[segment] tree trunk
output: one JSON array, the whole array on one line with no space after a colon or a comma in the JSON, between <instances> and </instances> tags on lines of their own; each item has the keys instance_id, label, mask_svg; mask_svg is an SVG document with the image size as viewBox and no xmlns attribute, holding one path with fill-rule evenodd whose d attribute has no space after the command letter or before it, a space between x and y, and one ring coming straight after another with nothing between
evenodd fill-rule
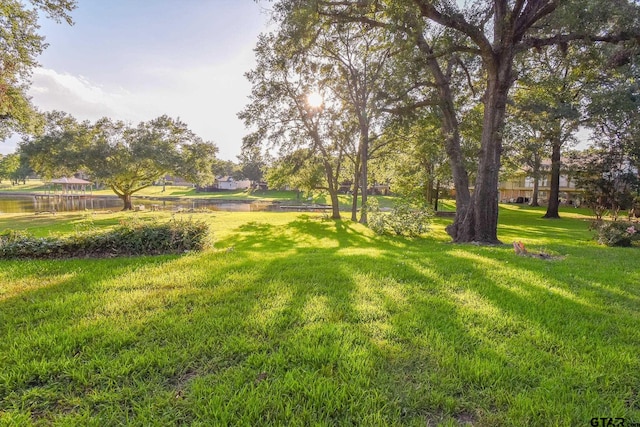
<instances>
[{"instance_id":1,"label":"tree trunk","mask_svg":"<svg viewBox=\"0 0 640 427\"><path fill-rule=\"evenodd\" d=\"M369 139L368 130L368 125L366 129L362 129L361 160L361 171L362 193L362 208L359 222L363 224L367 224L367 211L368 173L368 169L367 165L368 161Z\"/></svg>"},{"instance_id":2,"label":"tree trunk","mask_svg":"<svg viewBox=\"0 0 640 427\"><path fill-rule=\"evenodd\" d=\"M330 162L325 157L323 160L328 187L332 208L332 219L341 219L339 208L338 191L339 185L338 181L338 177L334 176L334 169ZM323 152L323 156L327 154Z\"/></svg>"},{"instance_id":3,"label":"tree trunk","mask_svg":"<svg viewBox=\"0 0 640 427\"><path fill-rule=\"evenodd\" d=\"M437 212L438 210L439 197L440 187L440 181L438 180L436 180L435 194L434 199L433 206L434 212Z\"/></svg>"},{"instance_id":4,"label":"tree trunk","mask_svg":"<svg viewBox=\"0 0 640 427\"><path fill-rule=\"evenodd\" d=\"M425 199L428 204L430 204L433 202L434 194L434 180L432 175L430 171L429 173L429 177L427 180L427 184L425 190Z\"/></svg>"},{"instance_id":5,"label":"tree trunk","mask_svg":"<svg viewBox=\"0 0 640 427\"><path fill-rule=\"evenodd\" d=\"M457 242L458 228L465 217L471 202L471 197L469 187L469 179L461 146L461 139L459 131L459 124L455 113L455 109L450 89L447 84L446 90L441 90L441 97L443 92L448 93L448 98L442 103L440 107L443 114L443 131L446 136L445 143L445 150L449 159L455 191L456 211L454 222L446 228L447 233Z\"/></svg>"},{"instance_id":6,"label":"tree trunk","mask_svg":"<svg viewBox=\"0 0 640 427\"><path fill-rule=\"evenodd\" d=\"M132 198L131 194L125 194L121 195L118 195L121 200L122 200L124 204L123 211L133 210L132 199Z\"/></svg>"},{"instance_id":7,"label":"tree trunk","mask_svg":"<svg viewBox=\"0 0 640 427\"><path fill-rule=\"evenodd\" d=\"M534 207L538 207L539 205L538 197L539 195L539 178L536 173L534 179L534 183L531 201L530 202L530 206Z\"/></svg>"},{"instance_id":8,"label":"tree trunk","mask_svg":"<svg viewBox=\"0 0 640 427\"><path fill-rule=\"evenodd\" d=\"M469 180L461 147L461 140L453 93L450 86L450 81L443 72L429 44L422 35L417 35L417 44L420 49L427 57L427 65L435 80L439 95L439 108L442 114L442 130L445 137L445 150L449 159L454 184L456 201L456 215L453 223L447 227L446 231L454 240L458 242L459 228L466 216L471 200L469 188Z\"/></svg>"},{"instance_id":9,"label":"tree trunk","mask_svg":"<svg viewBox=\"0 0 640 427\"><path fill-rule=\"evenodd\" d=\"M560 177L561 155L561 149L562 143L558 137L553 142L552 148L551 165L551 170L550 193L547 210L543 218L552 219L559 219L559 183Z\"/></svg>"},{"instance_id":10,"label":"tree trunk","mask_svg":"<svg viewBox=\"0 0 640 427\"><path fill-rule=\"evenodd\" d=\"M338 195L337 191L333 190L335 191L329 190L331 200L332 208L332 219L341 219L341 217L339 207L339 202Z\"/></svg>"},{"instance_id":11,"label":"tree trunk","mask_svg":"<svg viewBox=\"0 0 640 427\"><path fill-rule=\"evenodd\" d=\"M532 194L532 198L530 202L530 206L535 207L539 207L539 191L540 169L540 157L537 152L534 155L533 173L532 173L534 181L534 185Z\"/></svg>"},{"instance_id":12,"label":"tree trunk","mask_svg":"<svg viewBox=\"0 0 640 427\"><path fill-rule=\"evenodd\" d=\"M355 169L353 187L352 196L353 194L351 214L351 219L353 222L357 222L358 200L359 189L360 171L360 167L359 158L357 155L357 159L355 165Z\"/></svg>"},{"instance_id":13,"label":"tree trunk","mask_svg":"<svg viewBox=\"0 0 640 427\"><path fill-rule=\"evenodd\" d=\"M351 220L355 222L357 222L358 198L359 191L358 190L359 186L358 185L357 180L356 180L353 185L354 186L353 191L352 205L351 214Z\"/></svg>"},{"instance_id":14,"label":"tree trunk","mask_svg":"<svg viewBox=\"0 0 640 427\"><path fill-rule=\"evenodd\" d=\"M457 211L455 221L447 230L453 238L454 242L475 242L491 244L496 244L500 243L497 237L499 189L498 188L500 164L500 158L502 150L502 135L508 91L513 81L512 70L512 52L499 57L496 55L487 65L488 81L484 96L484 107L483 127L475 187L467 211L462 214Z\"/></svg>"}]
</instances>

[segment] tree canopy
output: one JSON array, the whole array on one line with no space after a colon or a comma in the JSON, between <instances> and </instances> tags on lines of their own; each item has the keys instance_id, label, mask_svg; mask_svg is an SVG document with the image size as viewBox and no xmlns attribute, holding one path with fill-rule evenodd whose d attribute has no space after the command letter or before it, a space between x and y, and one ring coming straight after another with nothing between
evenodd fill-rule
<instances>
[{"instance_id":1,"label":"tree canopy","mask_svg":"<svg viewBox=\"0 0 640 427\"><path fill-rule=\"evenodd\" d=\"M213 182L212 165L218 148L212 143L206 142L196 135L182 121L164 116L133 126L123 122L104 118L92 124L86 121L79 123L73 118L63 113L56 112L47 114L48 121L43 134L23 141L19 150L28 157L34 170L47 178L83 171L97 181L109 186L123 201L125 210L132 209L131 196L136 192L151 185L166 174L172 173L198 184Z\"/></svg>"},{"instance_id":2,"label":"tree canopy","mask_svg":"<svg viewBox=\"0 0 640 427\"><path fill-rule=\"evenodd\" d=\"M420 0L398 1L365 0L354 2L338 0L319 0L312 2L301 2L297 0L279 0L274 9L284 32L293 37L324 31L328 27L339 28L347 23L357 23L364 32L384 30L399 47L405 44L412 47L411 61L385 75L385 79L414 80L404 94L411 95L417 91L428 96L389 111L402 112L412 108L434 106L438 108L442 124L443 144L448 156L456 192L456 218L448 231L455 242L497 243L498 199L498 183L502 157L506 113L510 92L520 73L518 58L553 47L564 53L568 46L599 46L604 43L633 45L640 35L640 6L629 0L483 0L465 2ZM477 137L479 146L474 169L469 169L462 148L462 131L466 111L481 111L482 117ZM461 88L468 88L466 95L462 96ZM474 176L474 183L469 183L469 176Z\"/></svg>"},{"instance_id":3,"label":"tree canopy","mask_svg":"<svg viewBox=\"0 0 640 427\"><path fill-rule=\"evenodd\" d=\"M70 13L76 6L76 0L30 0L31 9L20 0L3 0L0 6L0 140L5 138L14 131L27 132L31 131L39 124L38 115L27 95L32 69L37 66L37 58L47 46L43 36L38 33L38 11L43 12L49 17L57 22L64 21L68 24L72 24Z\"/></svg>"}]
</instances>

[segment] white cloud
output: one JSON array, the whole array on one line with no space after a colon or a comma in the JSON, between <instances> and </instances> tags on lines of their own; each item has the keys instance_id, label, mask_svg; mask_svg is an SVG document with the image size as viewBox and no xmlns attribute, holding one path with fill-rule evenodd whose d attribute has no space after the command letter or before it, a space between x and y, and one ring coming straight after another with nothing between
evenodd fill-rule
<instances>
[{"instance_id":1,"label":"white cloud","mask_svg":"<svg viewBox=\"0 0 640 427\"><path fill-rule=\"evenodd\" d=\"M79 119L95 120L103 116L133 122L148 120L163 114L181 118L195 132L204 139L215 142L220 147L220 158L233 159L239 153L241 140L245 132L243 124L235 115L246 105L250 87L243 75L253 65L251 56L244 54L224 64L189 68L147 68L139 70L135 80L144 79L145 85L139 85L110 87L106 84L92 81L88 78L44 68L34 69L33 82L30 92L34 104L43 111L60 110L67 112Z\"/></svg>"},{"instance_id":2,"label":"white cloud","mask_svg":"<svg viewBox=\"0 0 640 427\"><path fill-rule=\"evenodd\" d=\"M87 119L94 120L104 116L113 116L121 97L116 93L110 93L82 76L76 76L65 73L60 73L51 69L39 68L34 71L32 84L29 93L33 98L33 103L42 111L61 110L69 113L80 119Z\"/></svg>"}]
</instances>

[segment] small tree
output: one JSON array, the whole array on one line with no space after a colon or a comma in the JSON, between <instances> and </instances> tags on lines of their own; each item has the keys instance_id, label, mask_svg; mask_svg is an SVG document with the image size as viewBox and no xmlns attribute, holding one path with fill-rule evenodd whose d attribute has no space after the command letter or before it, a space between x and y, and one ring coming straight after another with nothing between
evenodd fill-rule
<instances>
[{"instance_id":1,"label":"small tree","mask_svg":"<svg viewBox=\"0 0 640 427\"><path fill-rule=\"evenodd\" d=\"M213 174L217 177L229 176L235 179L242 179L242 171L240 166L236 163L230 160L217 159L213 162L212 169Z\"/></svg>"},{"instance_id":2,"label":"small tree","mask_svg":"<svg viewBox=\"0 0 640 427\"><path fill-rule=\"evenodd\" d=\"M250 180L253 183L258 183L263 179L264 171L266 167L266 162L259 147L244 147L238 158L240 164L241 172L243 177Z\"/></svg>"},{"instance_id":3,"label":"small tree","mask_svg":"<svg viewBox=\"0 0 640 427\"><path fill-rule=\"evenodd\" d=\"M4 179L11 179L14 174L18 169L20 165L20 159L18 154L13 153L0 158L0 183Z\"/></svg>"},{"instance_id":4,"label":"small tree","mask_svg":"<svg viewBox=\"0 0 640 427\"><path fill-rule=\"evenodd\" d=\"M274 161L272 165L267 169L266 176L270 186L276 188L290 187L300 191L310 191L316 189L320 189L326 187L323 167L321 159L315 156L312 150L306 149L299 149Z\"/></svg>"},{"instance_id":5,"label":"small tree","mask_svg":"<svg viewBox=\"0 0 640 427\"><path fill-rule=\"evenodd\" d=\"M441 141L444 139L438 117L430 111L424 111L427 113L415 118L409 117L397 121L392 126L387 126L383 139L393 139L394 141L386 147L384 155L373 161L371 170L381 169L386 172L386 177L392 185L393 192L413 201L417 201L431 205L437 211L439 191L443 184L450 181L451 173Z\"/></svg>"},{"instance_id":6,"label":"small tree","mask_svg":"<svg viewBox=\"0 0 640 427\"><path fill-rule=\"evenodd\" d=\"M592 149L584 153L577 172L576 183L585 190L585 200L594 211L595 215L600 220L607 210L616 221L621 210L631 208L635 195L640 187L640 183L627 158L620 152L611 147L609 149L601 148Z\"/></svg>"}]
</instances>

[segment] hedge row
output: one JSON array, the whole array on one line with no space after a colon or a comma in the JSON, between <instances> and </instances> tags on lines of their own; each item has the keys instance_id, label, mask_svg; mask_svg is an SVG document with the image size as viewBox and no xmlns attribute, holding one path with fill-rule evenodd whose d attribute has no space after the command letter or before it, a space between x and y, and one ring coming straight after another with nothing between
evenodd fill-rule
<instances>
[{"instance_id":1,"label":"hedge row","mask_svg":"<svg viewBox=\"0 0 640 427\"><path fill-rule=\"evenodd\" d=\"M209 241L209 229L206 223L200 221L174 220L164 223L143 223L136 221L123 221L115 228L107 232L89 231L62 237L35 237L25 232L9 230L0 234L0 259L47 259L58 258L105 257L170 254L176 254L204 249Z\"/></svg>"}]
</instances>

